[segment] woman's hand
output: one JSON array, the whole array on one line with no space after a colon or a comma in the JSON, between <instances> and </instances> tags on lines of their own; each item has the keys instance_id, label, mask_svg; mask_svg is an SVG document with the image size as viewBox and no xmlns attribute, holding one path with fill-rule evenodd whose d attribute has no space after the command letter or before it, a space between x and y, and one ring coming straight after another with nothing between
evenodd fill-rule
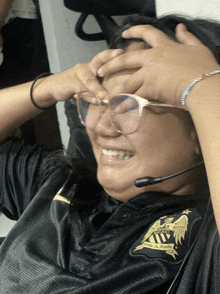
<instances>
[{"instance_id":1,"label":"woman's hand","mask_svg":"<svg viewBox=\"0 0 220 294\"><path fill-rule=\"evenodd\" d=\"M67 100L71 98L76 94L84 91L88 93L87 97L97 97L101 99L106 98L108 95L107 91L104 88L97 77L97 70L104 64L123 53L123 49L118 49L112 50L108 49L98 54L93 58L91 62L87 63L80 63L69 69L65 71L48 77L39 81L34 88L33 95L35 98L37 104L46 106L45 101L41 101L42 99L47 100L45 97L49 98L47 103L54 103L58 101L63 101Z\"/></svg>"},{"instance_id":2,"label":"woman's hand","mask_svg":"<svg viewBox=\"0 0 220 294\"><path fill-rule=\"evenodd\" d=\"M179 24L176 29L176 37L179 43L172 40L163 32L150 25L143 25L135 26L122 33L123 38L141 38L153 48L149 49L129 51L108 62L98 70L98 74L103 77L123 69L140 68L136 72L127 79L117 90L122 93L134 93L142 97L159 100L174 105L181 105L181 98L184 90L196 79L202 74L208 73L219 69L220 67L211 51L205 46L194 35L189 32L183 24Z\"/></svg>"},{"instance_id":3,"label":"woman's hand","mask_svg":"<svg viewBox=\"0 0 220 294\"><path fill-rule=\"evenodd\" d=\"M116 50L107 50L102 52L95 56L91 62L79 64L61 73L37 80L32 91L34 101L39 107L46 108L51 106L58 101L64 101L70 99L77 93L81 91L86 91L90 93L91 98L98 96L101 98L108 94L97 78L97 69L110 60L121 54L124 50L118 49ZM30 90L32 82L31 82L0 90L0 141L4 140L9 135L19 128L24 122L37 115L42 111L33 105L30 98Z\"/></svg>"}]
</instances>

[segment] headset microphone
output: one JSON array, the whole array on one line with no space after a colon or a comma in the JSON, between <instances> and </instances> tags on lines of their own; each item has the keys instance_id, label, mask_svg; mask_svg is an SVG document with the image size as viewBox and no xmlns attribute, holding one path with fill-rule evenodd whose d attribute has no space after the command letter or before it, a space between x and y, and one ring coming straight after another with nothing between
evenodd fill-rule
<instances>
[{"instance_id":1,"label":"headset microphone","mask_svg":"<svg viewBox=\"0 0 220 294\"><path fill-rule=\"evenodd\" d=\"M138 187L142 187L152 185L163 182L164 180L168 180L169 179L177 176L189 171L199 166L200 165L204 164L204 161L202 161L192 166L191 167L174 174L168 176L162 177L145 177L139 178L135 180L135 186Z\"/></svg>"}]
</instances>

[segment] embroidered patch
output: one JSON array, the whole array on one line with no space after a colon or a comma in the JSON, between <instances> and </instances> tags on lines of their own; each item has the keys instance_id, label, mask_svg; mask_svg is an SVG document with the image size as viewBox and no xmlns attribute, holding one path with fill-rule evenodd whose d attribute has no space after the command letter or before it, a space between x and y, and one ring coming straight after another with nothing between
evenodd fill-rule
<instances>
[{"instance_id":1,"label":"embroidered patch","mask_svg":"<svg viewBox=\"0 0 220 294\"><path fill-rule=\"evenodd\" d=\"M180 261L185 255L189 247L192 229L195 223L201 218L196 209L186 210L180 213L170 216L166 216L162 217L155 222L150 227L147 232L132 246L131 251L131 255L145 255L149 257L161 258L170 261Z\"/></svg>"},{"instance_id":2,"label":"embroidered patch","mask_svg":"<svg viewBox=\"0 0 220 294\"><path fill-rule=\"evenodd\" d=\"M55 196L53 200L57 200L62 202L66 202L68 204L72 203L66 198L61 195L60 194L62 190L62 187L57 193Z\"/></svg>"}]
</instances>

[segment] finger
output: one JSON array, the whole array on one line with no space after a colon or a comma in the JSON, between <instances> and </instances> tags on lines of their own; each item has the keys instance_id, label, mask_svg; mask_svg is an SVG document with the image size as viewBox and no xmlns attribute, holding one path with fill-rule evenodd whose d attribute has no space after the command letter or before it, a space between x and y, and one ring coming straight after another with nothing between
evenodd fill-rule
<instances>
[{"instance_id":1,"label":"finger","mask_svg":"<svg viewBox=\"0 0 220 294\"><path fill-rule=\"evenodd\" d=\"M84 91L82 91L78 93L73 96L74 99L76 100L80 99L80 98L85 100L95 105L98 105L101 101L102 99L99 98L94 96L92 93Z\"/></svg>"},{"instance_id":2,"label":"finger","mask_svg":"<svg viewBox=\"0 0 220 294\"><path fill-rule=\"evenodd\" d=\"M153 93L152 87L149 84L146 90L146 86L144 83L134 94L143 98L151 100L151 99L156 100L160 101L159 100L156 96L155 98L155 95ZM160 99L161 102L163 100L161 99Z\"/></svg>"},{"instance_id":3,"label":"finger","mask_svg":"<svg viewBox=\"0 0 220 294\"><path fill-rule=\"evenodd\" d=\"M85 67L85 69L78 72L78 77L81 82L81 86L80 90L78 85L77 88L78 89L77 93L82 92L84 91L89 92L95 97L99 97L101 99L107 98L108 96L108 94L106 90L102 85L100 82L100 80L98 80L96 76L95 77L91 71L90 71L88 67Z\"/></svg>"},{"instance_id":4,"label":"finger","mask_svg":"<svg viewBox=\"0 0 220 294\"><path fill-rule=\"evenodd\" d=\"M137 51L130 51L123 54L111 60L98 69L97 74L101 77L103 77L122 70L127 69L133 69L140 68L142 67L145 62L146 64L147 57L146 50L139 50Z\"/></svg>"},{"instance_id":5,"label":"finger","mask_svg":"<svg viewBox=\"0 0 220 294\"><path fill-rule=\"evenodd\" d=\"M141 88L144 82L144 75L142 71L140 71L142 70L138 71L133 74L122 83L115 89L117 92L118 93L127 93L132 94L136 92L140 88Z\"/></svg>"},{"instance_id":6,"label":"finger","mask_svg":"<svg viewBox=\"0 0 220 294\"><path fill-rule=\"evenodd\" d=\"M184 24L181 23L177 25L176 30L176 37L179 42L185 45L198 46L205 46L201 41L190 32L189 32Z\"/></svg>"},{"instance_id":7,"label":"finger","mask_svg":"<svg viewBox=\"0 0 220 294\"><path fill-rule=\"evenodd\" d=\"M122 49L108 49L106 50L101 52L96 55L89 64L91 70L95 76L97 75L97 71L101 66L107 62L123 53L125 51Z\"/></svg>"},{"instance_id":8,"label":"finger","mask_svg":"<svg viewBox=\"0 0 220 294\"><path fill-rule=\"evenodd\" d=\"M88 89L76 75L69 74L68 76L63 74L64 73L58 73L57 72L56 77L60 76L60 78L55 78L57 79L53 82L55 86L51 88L52 96L58 101L64 101L69 99L73 97L77 92L84 91L89 91ZM65 84L65 89L64 87Z\"/></svg>"},{"instance_id":9,"label":"finger","mask_svg":"<svg viewBox=\"0 0 220 294\"><path fill-rule=\"evenodd\" d=\"M137 25L139 26L134 26L123 32L122 35L123 38L138 38L142 39L150 45L151 47L162 46L166 45L168 43L176 43L170 39L165 33L160 30L156 28L151 25Z\"/></svg>"},{"instance_id":10,"label":"finger","mask_svg":"<svg viewBox=\"0 0 220 294\"><path fill-rule=\"evenodd\" d=\"M153 88L152 85L152 80L151 83L149 79L147 82L146 77L146 72L142 71L144 70L140 70L135 73L129 78L125 81L124 86L125 91L126 89L126 93L130 93L148 99L152 99L152 98L156 99L152 93Z\"/></svg>"}]
</instances>

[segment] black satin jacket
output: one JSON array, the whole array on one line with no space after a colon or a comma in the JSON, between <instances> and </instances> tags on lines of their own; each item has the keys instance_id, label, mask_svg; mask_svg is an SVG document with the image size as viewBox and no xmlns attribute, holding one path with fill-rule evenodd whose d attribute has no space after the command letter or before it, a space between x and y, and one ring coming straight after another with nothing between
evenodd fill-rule
<instances>
[{"instance_id":1,"label":"black satin jacket","mask_svg":"<svg viewBox=\"0 0 220 294\"><path fill-rule=\"evenodd\" d=\"M68 195L62 187L66 185L61 176L57 181L49 179L40 187L36 189L35 180L36 173L46 154L34 147L25 147L21 144L12 144L6 143L0 149L0 169L2 173L0 181L0 198L1 208L10 218L18 219L17 223L5 239L0 248L0 293L32 294L65 293L84 294L107 293L111 294L134 293L170 293L186 294L220 293L220 265L219 236L217 232L211 205L204 196L172 196L167 194L152 192L137 195L124 204L113 199L103 192L100 204L91 214L82 221L76 212L74 216L74 224L70 226L68 216L69 202ZM203 204L198 210L198 202Z\"/></svg>"}]
</instances>

